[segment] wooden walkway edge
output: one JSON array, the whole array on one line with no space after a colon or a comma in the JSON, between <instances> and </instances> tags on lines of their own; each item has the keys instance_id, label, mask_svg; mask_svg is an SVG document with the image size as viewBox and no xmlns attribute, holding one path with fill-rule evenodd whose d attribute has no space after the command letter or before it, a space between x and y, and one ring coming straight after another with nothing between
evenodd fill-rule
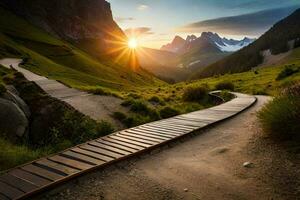
<instances>
[{"instance_id":1,"label":"wooden walkway edge","mask_svg":"<svg viewBox=\"0 0 300 200\"><path fill-rule=\"evenodd\" d=\"M149 123L136 127L113 133L104 137L78 145L54 155L34 161L7 171L6 173L0 176L0 200L24 199L70 179L80 175L116 162L152 149L162 145L208 126L212 125L236 115L253 105L257 101L254 96L238 93L232 93L237 97L232 100L223 104L210 108L154 122Z\"/></svg>"}]
</instances>

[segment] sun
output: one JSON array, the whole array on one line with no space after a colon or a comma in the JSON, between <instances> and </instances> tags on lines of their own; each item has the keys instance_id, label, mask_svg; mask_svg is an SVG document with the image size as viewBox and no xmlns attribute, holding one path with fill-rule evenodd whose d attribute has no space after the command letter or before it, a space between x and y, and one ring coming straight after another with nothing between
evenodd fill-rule
<instances>
[{"instance_id":1,"label":"sun","mask_svg":"<svg viewBox=\"0 0 300 200\"><path fill-rule=\"evenodd\" d=\"M130 38L128 41L128 47L131 49L136 49L138 47L138 43L136 38Z\"/></svg>"}]
</instances>

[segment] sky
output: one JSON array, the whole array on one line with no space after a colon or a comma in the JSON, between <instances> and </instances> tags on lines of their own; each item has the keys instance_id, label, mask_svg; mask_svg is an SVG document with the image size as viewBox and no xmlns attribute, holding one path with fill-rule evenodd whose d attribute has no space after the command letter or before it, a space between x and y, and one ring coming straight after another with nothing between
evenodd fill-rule
<instances>
[{"instance_id":1,"label":"sky","mask_svg":"<svg viewBox=\"0 0 300 200\"><path fill-rule=\"evenodd\" d=\"M188 35L195 34L193 35L200 36L202 32L207 31L217 32L220 36L237 39L245 37L257 38L271 27L276 22L292 13L295 9L300 8L300 0L107 0L111 5L114 18L117 23L125 32L130 37L137 37L139 45L154 48L159 48L163 45L171 42L174 37L178 35L184 38Z\"/></svg>"}]
</instances>

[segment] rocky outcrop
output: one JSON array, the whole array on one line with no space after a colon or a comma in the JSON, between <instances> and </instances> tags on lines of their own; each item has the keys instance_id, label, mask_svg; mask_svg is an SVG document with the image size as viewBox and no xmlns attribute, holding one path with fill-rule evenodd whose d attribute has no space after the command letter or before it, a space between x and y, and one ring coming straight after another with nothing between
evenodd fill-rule
<instances>
[{"instance_id":1,"label":"rocky outcrop","mask_svg":"<svg viewBox=\"0 0 300 200\"><path fill-rule=\"evenodd\" d=\"M14 87L10 86L11 87L7 87L7 91L0 96L0 121L6 123L0 123L0 133L5 135L6 137L12 141L16 141L19 138L23 137L27 133L29 124L30 112L29 108L25 102L18 96Z\"/></svg>"},{"instance_id":2,"label":"rocky outcrop","mask_svg":"<svg viewBox=\"0 0 300 200\"><path fill-rule=\"evenodd\" d=\"M126 37L124 33L114 21L109 3L104 0L53 0L49 1L35 0L1 0L0 4L1 4L23 18L53 35L54 35L62 39L74 42L85 49L92 48L92 50L99 50L106 51L109 46L109 41L121 40ZM97 44L97 49L92 45Z\"/></svg>"}]
</instances>

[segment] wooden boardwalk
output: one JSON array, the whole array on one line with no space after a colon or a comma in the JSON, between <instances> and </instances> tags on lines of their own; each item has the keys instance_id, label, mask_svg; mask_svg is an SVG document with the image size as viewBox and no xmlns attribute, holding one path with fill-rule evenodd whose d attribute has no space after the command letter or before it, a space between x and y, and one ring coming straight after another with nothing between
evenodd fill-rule
<instances>
[{"instance_id":1,"label":"wooden boardwalk","mask_svg":"<svg viewBox=\"0 0 300 200\"><path fill-rule=\"evenodd\" d=\"M146 124L114 133L104 137L91 141L85 143L48 157L40 159L12 169L0 176L0 200L20 199L27 198L35 194L55 185L66 181L81 174L88 172L128 157L136 155L174 140L200 129L229 118L241 112L255 103L256 98L252 96L238 93L234 93L236 98L228 102L211 108L177 116L170 118Z\"/></svg>"}]
</instances>

